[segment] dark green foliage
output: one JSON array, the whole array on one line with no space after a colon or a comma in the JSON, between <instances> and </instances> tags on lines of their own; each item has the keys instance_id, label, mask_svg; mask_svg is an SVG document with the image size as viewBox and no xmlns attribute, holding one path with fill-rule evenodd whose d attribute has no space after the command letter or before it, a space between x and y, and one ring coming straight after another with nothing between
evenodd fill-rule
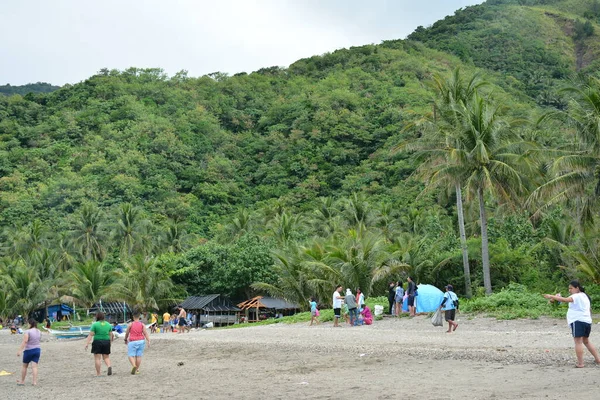
<instances>
[{"instance_id":1,"label":"dark green foliage","mask_svg":"<svg viewBox=\"0 0 600 400\"><path fill-rule=\"evenodd\" d=\"M31 95L30 99L35 99L35 94L40 93L50 93L61 88L58 86L54 86L48 83L42 82L37 82L24 85L17 86L13 86L9 84L3 85L0 86L0 94L8 96L16 94L23 95Z\"/></svg>"}]
</instances>

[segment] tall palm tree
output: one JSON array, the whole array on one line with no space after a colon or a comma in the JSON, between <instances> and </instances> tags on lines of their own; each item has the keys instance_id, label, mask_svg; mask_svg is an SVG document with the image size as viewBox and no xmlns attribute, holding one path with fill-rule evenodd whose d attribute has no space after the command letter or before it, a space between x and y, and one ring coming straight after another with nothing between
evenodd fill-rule
<instances>
[{"instance_id":1,"label":"tall palm tree","mask_svg":"<svg viewBox=\"0 0 600 400\"><path fill-rule=\"evenodd\" d=\"M129 258L134 252L140 252L144 251L149 247L151 242L147 235L149 225L149 221L145 220L142 215L141 211L130 203L124 203L118 208L117 223L113 232L113 238L119 247L122 258Z\"/></svg>"},{"instance_id":2,"label":"tall palm tree","mask_svg":"<svg viewBox=\"0 0 600 400\"><path fill-rule=\"evenodd\" d=\"M562 90L571 96L566 113L558 114L566 118L569 126L573 128L575 136L569 145L552 152L553 160L549 168L550 179L531 194L529 203L541 203L542 205L538 212L547 206L561 202L571 203L579 219L580 224L583 228L594 225L594 210L598 204L597 199L600 194L600 78L579 76L574 85Z\"/></svg>"},{"instance_id":3,"label":"tall palm tree","mask_svg":"<svg viewBox=\"0 0 600 400\"><path fill-rule=\"evenodd\" d=\"M79 217L71 231L73 245L77 248L79 253L83 256L84 260L88 260L103 261L105 254L105 249L103 244L107 237L104 227L102 212L95 206L89 204L83 206L80 211Z\"/></svg>"},{"instance_id":4,"label":"tall palm tree","mask_svg":"<svg viewBox=\"0 0 600 400\"><path fill-rule=\"evenodd\" d=\"M78 264L68 271L63 276L63 286L69 290L71 295L77 303L85 307L90 307L102 298L111 298L111 294L114 290L113 285L116 279L115 273L107 269L106 265L102 262L90 260L84 263Z\"/></svg>"},{"instance_id":5,"label":"tall palm tree","mask_svg":"<svg viewBox=\"0 0 600 400\"><path fill-rule=\"evenodd\" d=\"M171 220L169 220L159 240L159 247L173 253L180 253L189 247L190 235L186 232L184 223Z\"/></svg>"},{"instance_id":6,"label":"tall palm tree","mask_svg":"<svg viewBox=\"0 0 600 400\"><path fill-rule=\"evenodd\" d=\"M467 191L467 199L476 196L479 205L482 247L482 264L486 294L492 294L489 258L489 249L487 231L487 218L485 202L485 195L489 193L496 200L509 203L516 203L528 187L527 177L536 173L536 167L526 155L528 151L535 149L535 144L524 141L515 133L510 124L500 117L500 108L491 104L476 94L470 102L458 109L461 123L460 130L455 140L456 146L449 146L447 151L451 154L448 165L441 165L433 175L431 180L461 182Z\"/></svg>"},{"instance_id":7,"label":"tall palm tree","mask_svg":"<svg viewBox=\"0 0 600 400\"><path fill-rule=\"evenodd\" d=\"M142 310L156 310L176 301L176 297L174 293L174 285L167 273L156 266L155 260L147 258L139 254L124 261L124 269L117 272L117 278L115 288L115 294L121 300L125 301L132 306Z\"/></svg>"},{"instance_id":8,"label":"tall palm tree","mask_svg":"<svg viewBox=\"0 0 600 400\"><path fill-rule=\"evenodd\" d=\"M463 77L461 70L457 66L448 78L438 73L433 78L433 86L436 94L434 98L433 113L413 124L409 124L407 128L424 127L424 135L407 148L417 150L416 157L424 162L417 172L428 180L438 164L451 162L452 153L442 149L457 147L456 135L460 131L462 124L459 109L467 105L477 93L479 89L490 84L480 78L479 74L473 74L469 80ZM460 180L448 181L446 189L453 189L456 195L456 205L463 264L466 297L471 297L472 293L468 252L465 229L462 187Z\"/></svg>"}]
</instances>

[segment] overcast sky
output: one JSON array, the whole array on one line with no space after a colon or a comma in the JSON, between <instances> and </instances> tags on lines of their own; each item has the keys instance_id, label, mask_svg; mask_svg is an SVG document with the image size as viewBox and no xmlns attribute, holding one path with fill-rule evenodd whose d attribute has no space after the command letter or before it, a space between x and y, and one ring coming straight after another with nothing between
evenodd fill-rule
<instances>
[{"instance_id":1,"label":"overcast sky","mask_svg":"<svg viewBox=\"0 0 600 400\"><path fill-rule=\"evenodd\" d=\"M249 72L265 67L288 65L299 59L344 48L406 37L419 25L427 26L462 7L482 3L481 0L172 0L0 0L0 83L17 85L40 81L60 85L79 82L94 74L102 68L161 67L170 75L186 69L191 77L218 71L230 73Z\"/></svg>"}]
</instances>

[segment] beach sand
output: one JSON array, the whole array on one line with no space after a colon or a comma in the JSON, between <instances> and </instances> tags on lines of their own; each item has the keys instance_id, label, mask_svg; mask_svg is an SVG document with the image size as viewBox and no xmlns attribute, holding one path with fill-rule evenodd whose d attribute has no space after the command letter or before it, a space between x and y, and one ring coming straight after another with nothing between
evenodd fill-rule
<instances>
[{"instance_id":1,"label":"beach sand","mask_svg":"<svg viewBox=\"0 0 600 400\"><path fill-rule=\"evenodd\" d=\"M333 328L331 322L312 327L305 324L282 324L223 330L199 330L184 334L152 334L151 348L146 350L140 374L132 377L126 355L126 347L122 339L115 341L112 348L113 376L94 377L93 356L84 349L84 340L57 340L44 335L37 388L32 386L29 372L25 388L15 386L21 363L16 354L22 336L9 334L5 329L0 334L0 369L16 373L10 376L0 376L0 392L14 398L82 399L90 396L115 399L134 394L136 398L231 399L320 399L343 398L382 399L555 399L573 397L580 399L600 399L600 368L595 367L591 356L586 352L584 369L574 369L575 357L572 338L564 320L551 319L500 321L494 319L459 316L459 329L453 334L445 334L445 328L433 327L425 315L414 318L386 318L370 326ZM600 346L600 328L594 327L590 341Z\"/></svg>"}]
</instances>

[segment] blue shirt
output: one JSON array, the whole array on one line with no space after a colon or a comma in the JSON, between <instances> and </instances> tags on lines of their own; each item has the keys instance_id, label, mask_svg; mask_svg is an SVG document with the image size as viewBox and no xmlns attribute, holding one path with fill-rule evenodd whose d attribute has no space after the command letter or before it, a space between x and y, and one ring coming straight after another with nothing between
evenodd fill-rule
<instances>
[{"instance_id":1,"label":"blue shirt","mask_svg":"<svg viewBox=\"0 0 600 400\"><path fill-rule=\"evenodd\" d=\"M119 325L117 325L113 327L113 331L117 332L118 334L122 334L123 332L123 330L121 326Z\"/></svg>"},{"instance_id":2,"label":"blue shirt","mask_svg":"<svg viewBox=\"0 0 600 400\"><path fill-rule=\"evenodd\" d=\"M443 309L444 310L451 310L456 309L455 304L454 306L454 301L457 301L458 299L457 295L452 291L448 291L444 293L444 299L446 299Z\"/></svg>"},{"instance_id":3,"label":"blue shirt","mask_svg":"<svg viewBox=\"0 0 600 400\"><path fill-rule=\"evenodd\" d=\"M312 301L310 302L311 312L316 310L317 308L317 303L314 301Z\"/></svg>"}]
</instances>

